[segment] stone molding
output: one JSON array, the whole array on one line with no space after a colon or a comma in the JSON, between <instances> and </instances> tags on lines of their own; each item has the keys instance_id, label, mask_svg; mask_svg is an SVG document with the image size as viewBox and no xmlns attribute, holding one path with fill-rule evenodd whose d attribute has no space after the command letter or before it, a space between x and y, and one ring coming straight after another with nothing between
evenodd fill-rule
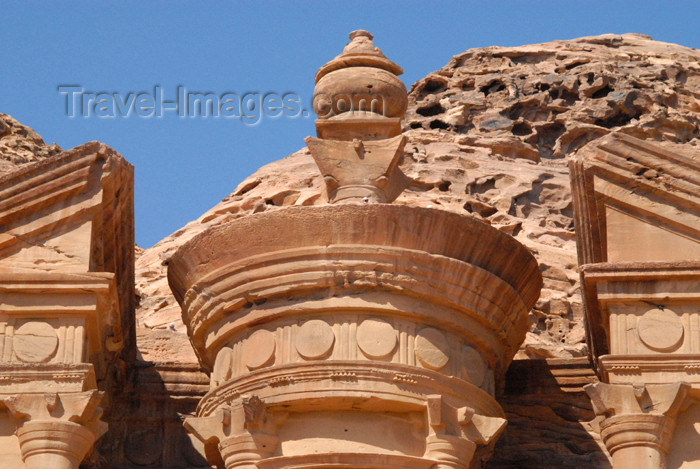
<instances>
[{"instance_id":1,"label":"stone molding","mask_svg":"<svg viewBox=\"0 0 700 469\"><path fill-rule=\"evenodd\" d=\"M344 291L351 295L358 291L394 292L421 300L444 311L440 317L430 317L431 308L415 308L409 313L426 315L425 322L454 322L450 327L458 328L461 321L474 320L473 326L463 328L462 334L486 326L495 333L477 332L482 339L492 334L494 344L485 356L491 357L500 348L508 356L523 339L521 329L522 315L536 299L541 285L536 265L528 252L508 235L494 231L493 241L486 241L489 227L473 219L435 210L389 205L298 207L251 216L217 228L195 238L170 259L168 274L169 282L177 299L182 302L184 319L190 326L192 341L205 366L211 366L214 352L237 330L241 331L259 316L278 316L281 312L267 311L276 299L303 295L312 289L329 292L328 297ZM234 237L241 251L234 247L209 260L211 246L226 243ZM394 309L393 316L407 313L388 304L384 309ZM456 311L462 311L460 321L450 320ZM460 233L459 243L452 239L450 233Z\"/></svg>"},{"instance_id":2,"label":"stone molding","mask_svg":"<svg viewBox=\"0 0 700 469\"><path fill-rule=\"evenodd\" d=\"M395 454L372 454L350 453L334 453L332 454L314 454L299 456L287 456L273 457L257 463L258 469L354 469L360 467L364 469L430 469L435 467L435 460L418 457Z\"/></svg>"},{"instance_id":3,"label":"stone molding","mask_svg":"<svg viewBox=\"0 0 700 469\"><path fill-rule=\"evenodd\" d=\"M693 366L679 371L677 363L681 356L691 359L686 365L693 365L693 355L700 353L700 342L693 340L700 328L697 324L700 317L696 307L700 299L700 262L689 261L676 263L608 263L581 265L582 293L585 304L592 349L599 371L613 377L620 373L632 376L642 373L642 369L652 371L660 371L666 361L671 375L642 378L634 378L634 382L692 381L695 372ZM639 335L640 320L654 308L676 313L684 338L669 350L661 350L648 346ZM632 378L620 377L617 382L627 382ZM640 368L640 359L649 364ZM659 324L655 329L661 330L666 324ZM623 357L628 357L629 363L625 364Z\"/></svg>"},{"instance_id":4,"label":"stone molding","mask_svg":"<svg viewBox=\"0 0 700 469\"><path fill-rule=\"evenodd\" d=\"M700 386L700 354L674 354L670 356L656 354L652 355L607 355L600 357L599 363L601 374L606 382L617 383L641 384L650 383L662 383L667 380L678 379L688 383L695 387Z\"/></svg>"},{"instance_id":5,"label":"stone molding","mask_svg":"<svg viewBox=\"0 0 700 469\"><path fill-rule=\"evenodd\" d=\"M342 291L352 298L354 291L372 290L383 296L407 296L415 298L414 302L438 305L433 309L413 307L426 323L446 322L463 333L481 336L490 349L486 356L496 355L501 348L507 356L523 339L516 331L526 308L522 298L503 281L483 270L466 263L407 250L384 248L377 255L371 246L327 247L321 254L312 248L293 252L272 252L279 262L271 267L266 259L230 266L230 274L207 286L207 280L192 287L190 308L193 344L207 355L206 363L211 361L212 351L249 329L260 314L286 320L299 314L298 307L285 313L285 297L303 294L315 285L319 291L330 290ZM380 314L400 315L407 312L392 304L371 306L367 304L354 306L345 302L334 304L331 298L306 304L307 314L319 315L324 310L339 314L366 311L365 315ZM478 285L490 285L489 289L480 289ZM496 290L503 293L497 296L489 293ZM279 311L273 311L279 299ZM498 330L495 335L488 330Z\"/></svg>"},{"instance_id":6,"label":"stone molding","mask_svg":"<svg viewBox=\"0 0 700 469\"><path fill-rule=\"evenodd\" d=\"M354 408L372 410L375 406L374 402L364 403L367 387L371 387L373 394L379 400L392 403L391 407L409 411L425 407L425 395L438 392L451 402L467 402L479 412L488 415L503 416L502 411L489 392L481 389L461 379L445 376L435 371L388 363L374 363L340 362L328 363L299 364L253 372L244 377L221 384L204 396L198 407L198 415L211 415L219 406L228 404L243 395L256 394L269 403L289 405L288 398L319 399L325 396L327 405L317 404L316 408Z\"/></svg>"},{"instance_id":7,"label":"stone molding","mask_svg":"<svg viewBox=\"0 0 700 469\"><path fill-rule=\"evenodd\" d=\"M95 373L93 365L85 363L73 364L58 363L54 364L20 364L0 363L0 396L27 393L33 393L40 389L45 392L78 392L97 388Z\"/></svg>"}]
</instances>

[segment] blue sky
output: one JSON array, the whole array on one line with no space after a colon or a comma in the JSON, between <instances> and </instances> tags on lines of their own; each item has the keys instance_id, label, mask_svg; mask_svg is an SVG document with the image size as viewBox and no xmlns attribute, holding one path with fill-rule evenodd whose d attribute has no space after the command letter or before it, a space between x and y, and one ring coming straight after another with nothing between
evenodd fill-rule
<instances>
[{"instance_id":1,"label":"blue sky","mask_svg":"<svg viewBox=\"0 0 700 469\"><path fill-rule=\"evenodd\" d=\"M165 100L175 99L179 85L190 91L222 93L294 93L301 98L301 106L308 109L316 69L342 51L351 30L368 29L387 56L403 67L406 86L444 65L454 55L470 48L495 45L512 46L607 33L639 32L659 40L700 48L700 1L581 1L381 2L325 1L281 2L158 2L121 0L117 2L3 2L0 9L0 110L39 132L48 143L55 142L65 149L93 140L105 141L136 167L136 238L139 245L147 248L216 204L257 168L302 148L304 136L314 135L313 114L306 117L263 117L253 126L234 118L180 118L176 112L164 112L162 117L95 117L66 117L66 95L58 92L59 85L79 85L84 91L117 93L128 105L129 93L153 92L158 84Z\"/></svg>"}]
</instances>

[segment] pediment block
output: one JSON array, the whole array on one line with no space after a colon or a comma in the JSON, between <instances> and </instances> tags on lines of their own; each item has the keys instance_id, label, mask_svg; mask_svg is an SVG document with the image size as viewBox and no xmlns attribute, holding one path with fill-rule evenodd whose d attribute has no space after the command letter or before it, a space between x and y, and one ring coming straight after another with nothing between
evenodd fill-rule
<instances>
[{"instance_id":1,"label":"pediment block","mask_svg":"<svg viewBox=\"0 0 700 469\"><path fill-rule=\"evenodd\" d=\"M689 149L682 154L659 145L622 134L614 133L584 147L570 162L572 188L575 204L575 218L580 264L607 262L630 262L700 260L700 152Z\"/></svg>"}]
</instances>

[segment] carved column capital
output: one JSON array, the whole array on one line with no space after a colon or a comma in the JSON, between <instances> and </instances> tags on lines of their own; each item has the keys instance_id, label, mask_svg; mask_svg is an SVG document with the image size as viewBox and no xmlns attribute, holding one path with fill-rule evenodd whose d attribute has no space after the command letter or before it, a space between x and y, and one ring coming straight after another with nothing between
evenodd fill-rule
<instances>
[{"instance_id":1,"label":"carved column capital","mask_svg":"<svg viewBox=\"0 0 700 469\"><path fill-rule=\"evenodd\" d=\"M273 454L277 448L278 440L275 434L278 426L287 415L269 412L265 403L256 396L242 398L237 401L229 408L219 409L212 416L204 417L192 417L185 420L184 427L211 448L215 446L225 464L227 469L256 469L255 463Z\"/></svg>"},{"instance_id":2,"label":"carved column capital","mask_svg":"<svg viewBox=\"0 0 700 469\"><path fill-rule=\"evenodd\" d=\"M684 383L645 385L630 385L598 383L584 387L591 399L595 413L606 418L600 424L602 438L613 459L615 468L646 469L665 467L665 458L671 442L677 414L685 402L690 386Z\"/></svg>"},{"instance_id":3,"label":"carved column capital","mask_svg":"<svg viewBox=\"0 0 700 469\"><path fill-rule=\"evenodd\" d=\"M608 417L623 414L647 413L661 415L671 416L675 415L683 404L690 388L688 384L679 382L670 384L649 384L645 385L637 384L632 385L626 384L615 384L599 383L587 385L585 389L591 400L596 414Z\"/></svg>"},{"instance_id":4,"label":"carved column capital","mask_svg":"<svg viewBox=\"0 0 700 469\"><path fill-rule=\"evenodd\" d=\"M325 181L329 203L390 203L399 195L397 166L407 140L405 136L401 135L388 139L362 141L359 137L350 141L332 140L320 138L307 137L305 141Z\"/></svg>"},{"instance_id":5,"label":"carved column capital","mask_svg":"<svg viewBox=\"0 0 700 469\"><path fill-rule=\"evenodd\" d=\"M456 408L445 402L440 395L433 395L428 397L427 404L427 416L430 429L426 442L425 457L438 461L437 469L468 469L477 446L487 444L499 435L507 423L503 418L483 416L475 413L474 409L467 407Z\"/></svg>"},{"instance_id":6,"label":"carved column capital","mask_svg":"<svg viewBox=\"0 0 700 469\"><path fill-rule=\"evenodd\" d=\"M55 419L73 422L89 427L96 430L102 422L98 421L104 411L100 405L104 396L103 391L92 391L77 393L16 394L1 399L13 416L20 422L50 419Z\"/></svg>"},{"instance_id":7,"label":"carved column capital","mask_svg":"<svg viewBox=\"0 0 700 469\"><path fill-rule=\"evenodd\" d=\"M26 469L76 469L96 440L107 431L107 424L98 420L102 414L101 402L104 394L98 390L79 393L20 394L2 398L3 402L17 422L17 433L22 457Z\"/></svg>"}]
</instances>

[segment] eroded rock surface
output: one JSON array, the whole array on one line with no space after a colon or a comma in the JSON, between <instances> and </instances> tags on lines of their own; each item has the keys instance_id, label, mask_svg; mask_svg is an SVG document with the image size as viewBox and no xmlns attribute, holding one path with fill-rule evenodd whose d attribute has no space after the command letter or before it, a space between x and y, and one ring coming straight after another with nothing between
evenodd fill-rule
<instances>
[{"instance_id":1,"label":"eroded rock surface","mask_svg":"<svg viewBox=\"0 0 700 469\"><path fill-rule=\"evenodd\" d=\"M47 145L35 131L28 127L21 124L9 115L0 113L0 177L22 166L56 155L62 151L57 144Z\"/></svg>"},{"instance_id":2,"label":"eroded rock surface","mask_svg":"<svg viewBox=\"0 0 700 469\"><path fill-rule=\"evenodd\" d=\"M700 150L700 51L652 40L645 35L606 35L511 48L493 47L469 50L452 58L446 66L412 85L404 133L409 139L400 167L406 177L407 188L394 203L429 206L474 216L515 237L533 251L540 264L545 281L541 299L530 314L530 331L517 357L578 357L586 354L577 268L567 157L587 143L615 130L672 147L680 144ZM261 168L207 213L138 255L135 273L140 304L137 313L139 347L145 361L195 361L180 315L180 309L170 292L166 278L166 260L179 246L207 228L242 216L290 205L316 205L325 203L324 184L307 148Z\"/></svg>"}]
</instances>

